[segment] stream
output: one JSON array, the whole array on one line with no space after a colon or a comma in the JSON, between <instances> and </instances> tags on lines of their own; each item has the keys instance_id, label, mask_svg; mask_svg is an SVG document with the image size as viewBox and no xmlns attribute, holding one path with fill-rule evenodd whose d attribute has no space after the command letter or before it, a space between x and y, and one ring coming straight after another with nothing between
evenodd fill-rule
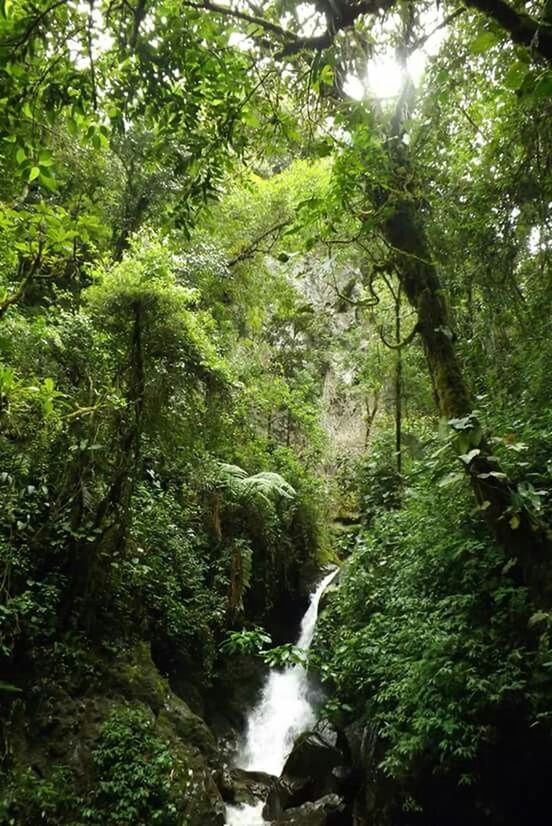
<instances>
[{"instance_id":1,"label":"stream","mask_svg":"<svg viewBox=\"0 0 552 826\"><path fill-rule=\"evenodd\" d=\"M279 776L298 736L316 723L316 712L309 698L310 688L306 669L297 664L282 670L270 670L259 701L248 714L245 737L234 762L235 766L244 770L264 772ZM296 643L297 647L307 650L312 643L317 619L319 601L324 591L337 573L337 568L324 577L310 597L309 606L302 620L298 639ZM227 826L263 826L266 822L262 816L263 801L255 805L227 806Z\"/></svg>"}]
</instances>

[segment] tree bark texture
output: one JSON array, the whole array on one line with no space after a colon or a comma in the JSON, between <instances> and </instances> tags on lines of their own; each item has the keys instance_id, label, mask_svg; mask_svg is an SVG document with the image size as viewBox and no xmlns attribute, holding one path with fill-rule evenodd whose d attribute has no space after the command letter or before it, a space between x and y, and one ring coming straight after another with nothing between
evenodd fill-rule
<instances>
[{"instance_id":1,"label":"tree bark texture","mask_svg":"<svg viewBox=\"0 0 552 826\"><path fill-rule=\"evenodd\" d=\"M513 41L528 48L547 60L552 62L552 28L547 20L537 20L524 12L518 11L509 3L504 0L463 0L466 6L476 9L492 20L507 32Z\"/></svg>"},{"instance_id":2,"label":"tree bark texture","mask_svg":"<svg viewBox=\"0 0 552 826\"><path fill-rule=\"evenodd\" d=\"M390 153L393 178L392 193L379 191L376 196L380 204L385 203L385 216L381 229L387 244L391 247L401 287L417 316L417 329L422 341L440 415L448 420L472 418L465 436L471 439L470 448L476 452L465 465L475 497L496 538L509 556L520 561L520 577L524 583L542 591L543 567L547 567L552 548L546 527L534 524L527 513L518 514L519 524L511 523L513 486L500 470L473 414L474 405L456 347L455 337L451 329L446 298L431 252L425 229L422 213L410 183L413 179L406 147L401 146ZM464 454L465 448L457 451Z\"/></svg>"}]
</instances>

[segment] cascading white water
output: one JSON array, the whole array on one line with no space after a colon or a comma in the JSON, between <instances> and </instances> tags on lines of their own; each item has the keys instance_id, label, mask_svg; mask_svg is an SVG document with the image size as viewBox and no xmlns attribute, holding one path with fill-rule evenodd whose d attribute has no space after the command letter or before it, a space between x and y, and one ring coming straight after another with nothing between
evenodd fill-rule
<instances>
[{"instance_id":1,"label":"cascading white water","mask_svg":"<svg viewBox=\"0 0 552 826\"><path fill-rule=\"evenodd\" d=\"M279 776L296 738L316 722L315 712L308 696L309 688L307 672L302 666L296 665L281 671L272 670L267 679L259 702L250 712L247 722L245 741L236 758L235 766L251 771L260 771ZM309 606L302 620L297 647L306 650L311 646L316 624L319 602L322 594L338 571L334 570L323 579L311 596ZM260 803L252 806L227 806L227 826L262 826L265 822L261 813L264 806Z\"/></svg>"}]
</instances>

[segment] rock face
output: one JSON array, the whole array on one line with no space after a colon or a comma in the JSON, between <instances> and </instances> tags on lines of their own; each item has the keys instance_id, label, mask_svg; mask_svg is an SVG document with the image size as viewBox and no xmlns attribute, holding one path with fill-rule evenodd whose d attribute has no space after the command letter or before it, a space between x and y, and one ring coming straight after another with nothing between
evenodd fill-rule
<instances>
[{"instance_id":1,"label":"rock face","mask_svg":"<svg viewBox=\"0 0 552 826\"><path fill-rule=\"evenodd\" d=\"M253 805L261 800L265 800L271 788L277 780L274 776L261 772L252 772L241 769L225 767L221 773L218 783L224 801L232 805Z\"/></svg>"},{"instance_id":2,"label":"rock face","mask_svg":"<svg viewBox=\"0 0 552 826\"><path fill-rule=\"evenodd\" d=\"M371 822L377 809L375 772L376 768L377 732L375 726L368 724L355 722L346 727L344 733L347 743L351 766L347 794L352 803L353 823L362 826Z\"/></svg>"},{"instance_id":3,"label":"rock face","mask_svg":"<svg viewBox=\"0 0 552 826\"><path fill-rule=\"evenodd\" d=\"M17 746L12 756L14 768L22 767L36 789L55 789L64 794L62 811L56 811L48 822L70 824L79 822L82 807L94 808L94 822L116 823L115 807L135 807L134 824L146 823L145 812L170 811L170 826L225 826L225 804L215 781L219 767L219 754L214 737L207 725L184 701L173 693L153 664L148 645L139 645L124 657L112 661L102 674L102 679L92 680L84 692L73 693L59 687L51 695L48 703L29 711L20 723L13 715L12 740ZM15 826L38 822L34 815L34 798L24 799L20 791L7 785L0 793L1 802Z\"/></svg>"},{"instance_id":4,"label":"rock face","mask_svg":"<svg viewBox=\"0 0 552 826\"><path fill-rule=\"evenodd\" d=\"M308 802L298 807L291 808L282 813L277 819L271 821L272 826L284 825L291 826L344 826L349 822L346 818L346 809L343 799L336 794L329 794L313 802Z\"/></svg>"},{"instance_id":5,"label":"rock face","mask_svg":"<svg viewBox=\"0 0 552 826\"><path fill-rule=\"evenodd\" d=\"M223 663L217 675L214 686L204 696L204 715L216 737L223 759L230 761L237 749L239 739L246 725L247 710L254 706L260 695L267 673L267 667L259 658L250 656L233 656Z\"/></svg>"},{"instance_id":6,"label":"rock face","mask_svg":"<svg viewBox=\"0 0 552 826\"><path fill-rule=\"evenodd\" d=\"M264 819L276 821L288 816L288 813L324 800L328 803L327 798L334 800L341 791L344 780L348 775L344 753L338 745L338 734L326 721L317 725L313 731L306 732L298 738L292 751L284 767L281 777L276 780L269 792L263 812ZM301 812L295 816L321 818L327 804L312 811ZM310 820L297 820L297 823L310 823ZM319 823L331 823L326 819ZM315 819L312 823L320 822Z\"/></svg>"}]
</instances>

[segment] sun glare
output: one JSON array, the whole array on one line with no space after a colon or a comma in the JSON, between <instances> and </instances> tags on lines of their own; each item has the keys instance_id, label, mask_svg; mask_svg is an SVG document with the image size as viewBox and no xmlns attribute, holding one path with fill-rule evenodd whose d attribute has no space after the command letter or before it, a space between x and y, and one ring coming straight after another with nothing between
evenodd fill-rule
<instances>
[{"instance_id":1,"label":"sun glare","mask_svg":"<svg viewBox=\"0 0 552 826\"><path fill-rule=\"evenodd\" d=\"M390 47L385 51L372 58L368 63L365 77L349 75L344 86L345 93L357 101L369 96L383 101L396 99L400 93L406 77L406 72L413 82L417 85L421 82L428 60L437 53L446 35L446 27L440 28L438 24L442 23L442 13L428 12L422 19L422 24L428 33L432 32L421 48L415 49L408 59L406 70L396 58L394 48Z\"/></svg>"},{"instance_id":2,"label":"sun glare","mask_svg":"<svg viewBox=\"0 0 552 826\"><path fill-rule=\"evenodd\" d=\"M405 73L402 67L396 59L393 53L389 53L381 56L370 61L367 71L367 85L369 90L378 98L394 98L398 96L404 83L405 77Z\"/></svg>"}]
</instances>

